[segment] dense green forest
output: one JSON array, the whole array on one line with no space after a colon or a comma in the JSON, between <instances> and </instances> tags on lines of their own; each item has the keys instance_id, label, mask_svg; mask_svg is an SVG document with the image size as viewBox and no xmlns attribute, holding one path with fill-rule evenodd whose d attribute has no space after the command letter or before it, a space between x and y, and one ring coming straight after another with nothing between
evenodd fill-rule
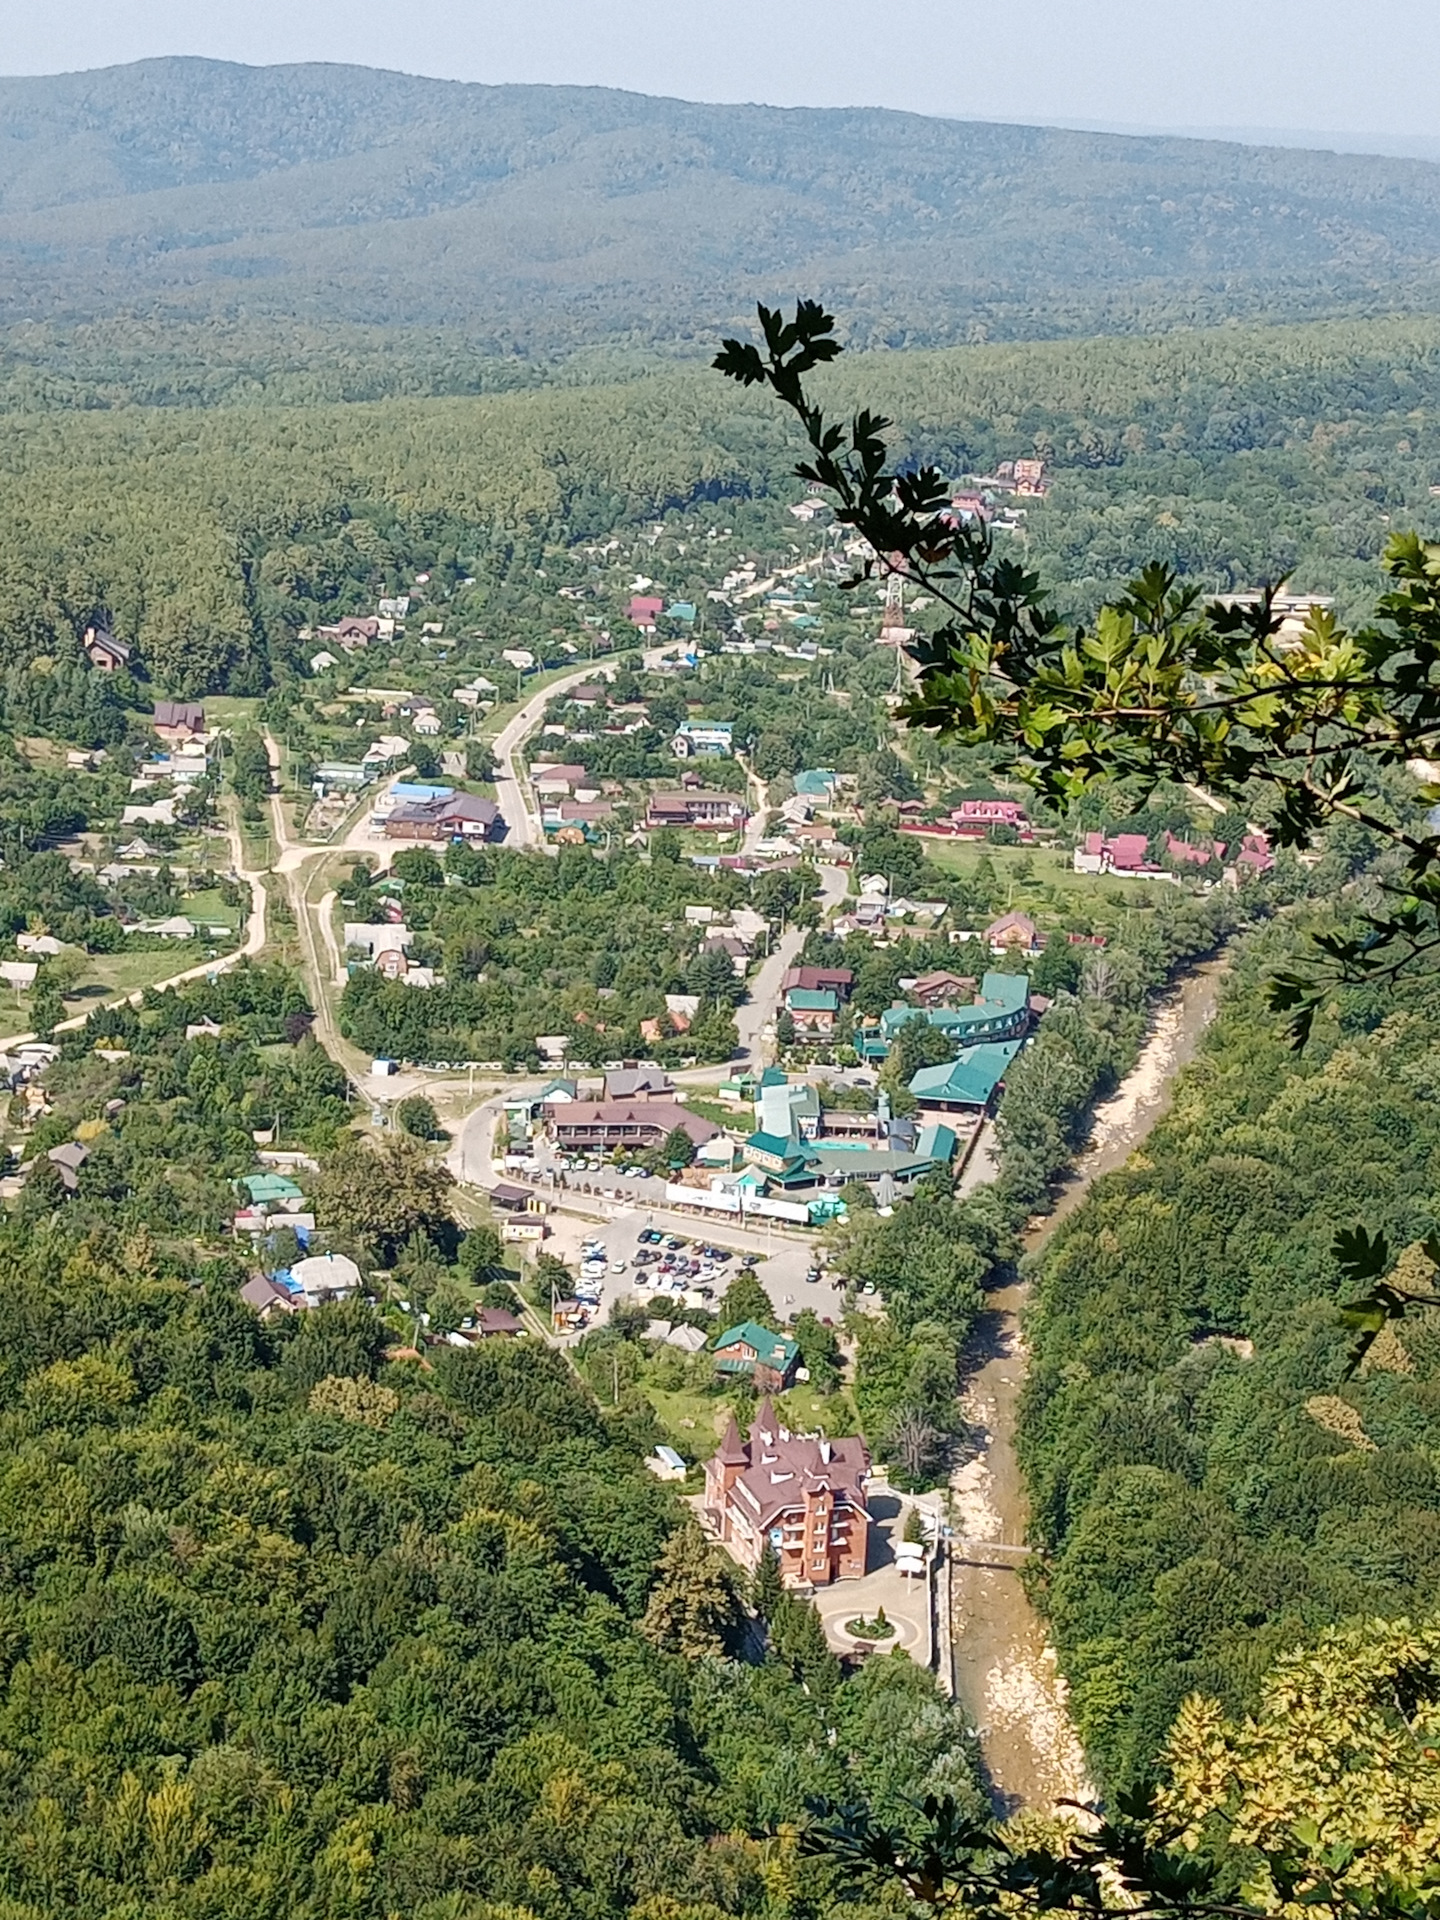
<instances>
[{"instance_id":1,"label":"dense green forest","mask_svg":"<svg viewBox=\"0 0 1440 1920\"><path fill-rule=\"evenodd\" d=\"M10 416L0 433L0 507L8 532L0 567L0 665L66 650L97 604L107 606L156 682L175 692L256 691L306 658L295 636L310 621L361 607L430 569L459 636L499 617L522 643L577 631L576 611L555 597L564 581L590 579L580 545L616 533L637 538L657 514L684 540L766 505L771 548L781 543L779 504L794 498L794 443L771 410L704 373L670 373L616 384L486 396L341 405L65 411ZM895 415L901 449L963 473L1041 449L1055 481L1013 539L1070 610L1085 609L1145 561L1167 558L1215 587L1249 586L1293 568L1297 585L1358 602L1378 581L1377 558L1392 525L1435 525L1431 485L1440 466L1440 324L1426 318L900 355L860 355L833 374L828 393L838 404L876 400ZM693 546L686 576L706 580L703 553Z\"/></svg>"},{"instance_id":2,"label":"dense green forest","mask_svg":"<svg viewBox=\"0 0 1440 1920\"><path fill-rule=\"evenodd\" d=\"M1127 1168L1103 1180L1046 1251L1029 1329L1034 1358L1021 1435L1039 1535L1053 1557L1041 1593L1070 1679L1075 1719L1102 1779L1111 1788L1145 1775L1185 1694L1199 1688L1235 1709L1252 1704L1260 1674L1277 1654L1332 1623L1425 1612L1440 1576L1440 1496L1434 1444L1439 1329L1421 1319L1386 1337L1360 1379L1344 1384L1348 1339L1334 1309L1346 1291L1330 1250L1335 1230L1361 1222L1406 1248L1435 1230L1437 1028L1433 971L1391 988L1337 990L1302 1056L1288 1050L1261 998L1264 977L1299 947L1296 929L1281 924L1241 945L1219 1015L1168 1116Z\"/></svg>"},{"instance_id":3,"label":"dense green forest","mask_svg":"<svg viewBox=\"0 0 1440 1920\"><path fill-rule=\"evenodd\" d=\"M1388 310L1434 298L1440 171L1423 161L975 123L864 109L826 111L698 104L596 88L466 85L336 64L250 68L204 60L158 59L116 69L0 81L0 317L83 322L114 312L257 316L334 313L369 322L461 325L491 352L568 351L610 339L689 347L763 298L820 285L854 312L867 339L896 345L958 341L987 330L1032 337L1252 317Z\"/></svg>"}]
</instances>

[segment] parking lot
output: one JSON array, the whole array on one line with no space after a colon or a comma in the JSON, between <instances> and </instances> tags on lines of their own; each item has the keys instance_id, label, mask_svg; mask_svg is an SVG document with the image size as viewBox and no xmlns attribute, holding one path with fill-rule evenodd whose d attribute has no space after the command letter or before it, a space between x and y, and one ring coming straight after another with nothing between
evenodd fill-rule
<instances>
[{"instance_id":1,"label":"parking lot","mask_svg":"<svg viewBox=\"0 0 1440 1920\"><path fill-rule=\"evenodd\" d=\"M806 1280L821 1251L815 1239L802 1243L756 1224L743 1228L715 1221L698 1222L618 1196L615 1200L596 1200L594 1220L559 1211L548 1216L551 1233L544 1246L579 1275L583 1242L594 1238L605 1244L605 1273L594 1280L599 1297L591 1324L606 1320L615 1301L631 1294L651 1305L656 1318L664 1317L667 1300L681 1298L686 1288L709 1287L714 1298L700 1303L718 1312L724 1292L746 1253L756 1255L755 1275L770 1297L778 1320L786 1321L807 1307L839 1325L842 1309L840 1288L831 1274L811 1283ZM697 1245L704 1244L731 1254L712 1275L657 1275L658 1261L637 1268L634 1257L642 1248L641 1234L659 1231L668 1238L682 1238L689 1244L674 1252L697 1259ZM670 1256L672 1249L646 1247ZM610 1271L613 1264L624 1263L621 1272ZM641 1286L648 1277L660 1284Z\"/></svg>"}]
</instances>

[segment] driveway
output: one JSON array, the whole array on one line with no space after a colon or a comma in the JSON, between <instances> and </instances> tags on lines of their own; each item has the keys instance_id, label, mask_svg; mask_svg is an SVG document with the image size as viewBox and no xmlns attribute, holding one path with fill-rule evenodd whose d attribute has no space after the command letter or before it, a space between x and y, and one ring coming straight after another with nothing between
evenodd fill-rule
<instances>
[{"instance_id":1,"label":"driveway","mask_svg":"<svg viewBox=\"0 0 1440 1920\"><path fill-rule=\"evenodd\" d=\"M866 1575L862 1579L842 1581L817 1591L813 1599L832 1649L840 1653L855 1653L858 1643L845 1629L845 1623L854 1617L873 1619L880 1608L897 1630L890 1639L869 1644L877 1654L902 1648L922 1666L931 1661L931 1608L928 1570L926 1577L901 1576L895 1563L894 1544L903 1537L905 1514L912 1502L882 1483L872 1489L868 1501L871 1517Z\"/></svg>"}]
</instances>

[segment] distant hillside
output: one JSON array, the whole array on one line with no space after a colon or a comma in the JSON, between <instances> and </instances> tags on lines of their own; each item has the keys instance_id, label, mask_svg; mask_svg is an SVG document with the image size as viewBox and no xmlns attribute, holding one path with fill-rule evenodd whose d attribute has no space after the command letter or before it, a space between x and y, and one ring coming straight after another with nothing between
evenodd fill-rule
<instances>
[{"instance_id":1,"label":"distant hillside","mask_svg":"<svg viewBox=\"0 0 1440 1920\"><path fill-rule=\"evenodd\" d=\"M888 112L706 106L598 89L464 85L332 65L255 68L178 58L67 76L0 80L0 326L34 319L71 324L122 311L226 322L287 315L306 322L465 328L487 350L562 351L601 340L670 346L703 339L747 312L755 297L823 291L862 339L890 345L1154 326L1240 315L1275 318L1433 303L1440 276L1440 168L1422 161L946 121Z\"/></svg>"}]
</instances>

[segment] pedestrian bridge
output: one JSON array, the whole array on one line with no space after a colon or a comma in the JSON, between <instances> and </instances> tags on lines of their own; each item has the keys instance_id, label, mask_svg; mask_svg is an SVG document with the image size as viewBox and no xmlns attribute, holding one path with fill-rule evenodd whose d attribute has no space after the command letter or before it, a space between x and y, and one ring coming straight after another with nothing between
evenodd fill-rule
<instances>
[{"instance_id":1,"label":"pedestrian bridge","mask_svg":"<svg viewBox=\"0 0 1440 1920\"><path fill-rule=\"evenodd\" d=\"M1033 1549L990 1540L953 1536L948 1543L950 1557L955 1564L970 1566L984 1569L1017 1571L1033 1553Z\"/></svg>"}]
</instances>

